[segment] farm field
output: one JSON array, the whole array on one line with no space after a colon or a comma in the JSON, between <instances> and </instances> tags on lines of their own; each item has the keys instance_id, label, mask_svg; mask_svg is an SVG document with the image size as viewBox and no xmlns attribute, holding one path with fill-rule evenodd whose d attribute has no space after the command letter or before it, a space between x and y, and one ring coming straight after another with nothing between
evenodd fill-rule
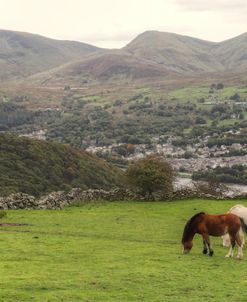
<instances>
[{"instance_id":1,"label":"farm field","mask_svg":"<svg viewBox=\"0 0 247 302\"><path fill-rule=\"evenodd\" d=\"M173 202L124 202L89 204L79 207L70 207L59 211L15 210L7 211L7 218L1 219L0 224L9 223L28 224L21 226L0 226L0 301L7 302L13 301L24 302L34 301L41 302L67 301L104 302L144 301L151 302L200 301L246 301L246 293L247 249L244 250L244 260L228 259L224 257L227 252L221 245L221 238L212 238L215 255L211 257L203 255L201 238L197 235L194 241L194 246L190 254L182 256L180 243L184 226L187 220L197 212L204 211L211 213L224 213L233 205L239 203L247 205L247 201L186 200Z\"/></svg>"}]
</instances>

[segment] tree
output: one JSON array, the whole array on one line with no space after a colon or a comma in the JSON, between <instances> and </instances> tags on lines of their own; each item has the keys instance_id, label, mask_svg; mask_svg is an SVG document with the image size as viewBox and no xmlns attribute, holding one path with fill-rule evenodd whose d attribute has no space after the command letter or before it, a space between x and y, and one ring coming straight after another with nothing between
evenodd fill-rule
<instances>
[{"instance_id":1,"label":"tree","mask_svg":"<svg viewBox=\"0 0 247 302\"><path fill-rule=\"evenodd\" d=\"M148 195L149 198L154 196L155 193L159 193L160 198L167 199L171 197L173 190L174 172L170 164L159 157L160 156L150 155L143 159L138 160L129 166L126 173L128 183L138 191L144 196Z\"/></svg>"},{"instance_id":2,"label":"tree","mask_svg":"<svg viewBox=\"0 0 247 302\"><path fill-rule=\"evenodd\" d=\"M224 84L222 83L217 83L216 88L218 90L224 89Z\"/></svg>"},{"instance_id":3,"label":"tree","mask_svg":"<svg viewBox=\"0 0 247 302\"><path fill-rule=\"evenodd\" d=\"M197 116L199 117L196 117L195 123L198 124L207 124L207 120L203 117L201 116Z\"/></svg>"},{"instance_id":4,"label":"tree","mask_svg":"<svg viewBox=\"0 0 247 302\"><path fill-rule=\"evenodd\" d=\"M230 96L230 100L240 101L241 99L240 95L237 93L233 94L235 95Z\"/></svg>"}]
</instances>

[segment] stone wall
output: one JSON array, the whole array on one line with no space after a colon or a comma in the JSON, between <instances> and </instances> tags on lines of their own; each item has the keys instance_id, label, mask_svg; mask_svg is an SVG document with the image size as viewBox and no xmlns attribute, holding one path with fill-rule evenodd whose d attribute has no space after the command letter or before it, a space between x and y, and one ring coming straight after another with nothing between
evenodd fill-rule
<instances>
[{"instance_id":1,"label":"stone wall","mask_svg":"<svg viewBox=\"0 0 247 302\"><path fill-rule=\"evenodd\" d=\"M0 197L0 209L33 209L37 208L37 202L35 199L35 197L27 194L21 193L14 193L16 194L12 194L6 197Z\"/></svg>"},{"instance_id":2,"label":"stone wall","mask_svg":"<svg viewBox=\"0 0 247 302\"><path fill-rule=\"evenodd\" d=\"M146 198L134 193L127 189L118 188L107 191L100 189L99 190L95 189L83 190L79 188L74 188L68 193L61 191L51 193L38 199L27 194L21 193L12 194L7 197L0 197L0 209L61 209L74 203L78 204L101 200L108 201L142 200L161 200L157 194L154 198L146 197ZM195 188L180 188L173 192L172 200L201 197L199 198L224 199L247 198L246 194L240 195L232 191L225 191L220 193L222 194L213 195L206 192L199 191Z\"/></svg>"},{"instance_id":3,"label":"stone wall","mask_svg":"<svg viewBox=\"0 0 247 302\"><path fill-rule=\"evenodd\" d=\"M80 203L84 203L103 200L107 201L111 201L138 200L143 199L142 197L130 191L130 190L118 188L107 191L100 189L94 189L84 190L84 191L79 188L73 188L68 194L63 191L53 192L49 194L38 199L32 196L27 194L21 193L12 194L7 197L0 197L0 209L60 209L66 206L73 204L73 202Z\"/></svg>"}]
</instances>

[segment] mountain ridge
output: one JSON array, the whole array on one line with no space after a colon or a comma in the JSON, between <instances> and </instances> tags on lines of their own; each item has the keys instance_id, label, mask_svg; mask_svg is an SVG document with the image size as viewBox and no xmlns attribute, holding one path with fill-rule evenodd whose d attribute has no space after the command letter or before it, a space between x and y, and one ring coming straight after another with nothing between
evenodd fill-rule
<instances>
[{"instance_id":1,"label":"mountain ridge","mask_svg":"<svg viewBox=\"0 0 247 302\"><path fill-rule=\"evenodd\" d=\"M247 65L247 32L236 37L219 42L213 42L174 33L155 31L145 31L139 35L122 48L113 50L103 49L81 42L62 40L56 40L33 34L0 30L0 71L0 81L13 80L19 79L28 81L48 85L68 83L78 85L93 82L124 80L129 79L133 80L147 78L160 78L175 77L181 75L189 75L221 72L231 72L236 69L236 72L245 72Z\"/></svg>"},{"instance_id":2,"label":"mountain ridge","mask_svg":"<svg viewBox=\"0 0 247 302\"><path fill-rule=\"evenodd\" d=\"M56 40L38 35L22 32L4 30L0 30L0 80L3 81L11 79L22 78L29 76L35 73L41 72L60 65L83 56L89 55L95 52L101 51L101 49L85 43L73 41L60 40Z\"/></svg>"}]
</instances>

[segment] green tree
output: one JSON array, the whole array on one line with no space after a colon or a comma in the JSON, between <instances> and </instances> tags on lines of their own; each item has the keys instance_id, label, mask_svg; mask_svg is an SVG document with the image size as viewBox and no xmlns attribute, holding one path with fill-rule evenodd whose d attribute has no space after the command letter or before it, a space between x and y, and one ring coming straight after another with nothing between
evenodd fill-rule
<instances>
[{"instance_id":1,"label":"green tree","mask_svg":"<svg viewBox=\"0 0 247 302\"><path fill-rule=\"evenodd\" d=\"M171 197L173 190L174 172L170 164L159 157L154 155L150 155L143 159L137 161L130 165L126 173L127 178L127 182L144 196L148 195L150 198L154 196L155 193L159 193L160 198L167 199Z\"/></svg>"}]
</instances>

